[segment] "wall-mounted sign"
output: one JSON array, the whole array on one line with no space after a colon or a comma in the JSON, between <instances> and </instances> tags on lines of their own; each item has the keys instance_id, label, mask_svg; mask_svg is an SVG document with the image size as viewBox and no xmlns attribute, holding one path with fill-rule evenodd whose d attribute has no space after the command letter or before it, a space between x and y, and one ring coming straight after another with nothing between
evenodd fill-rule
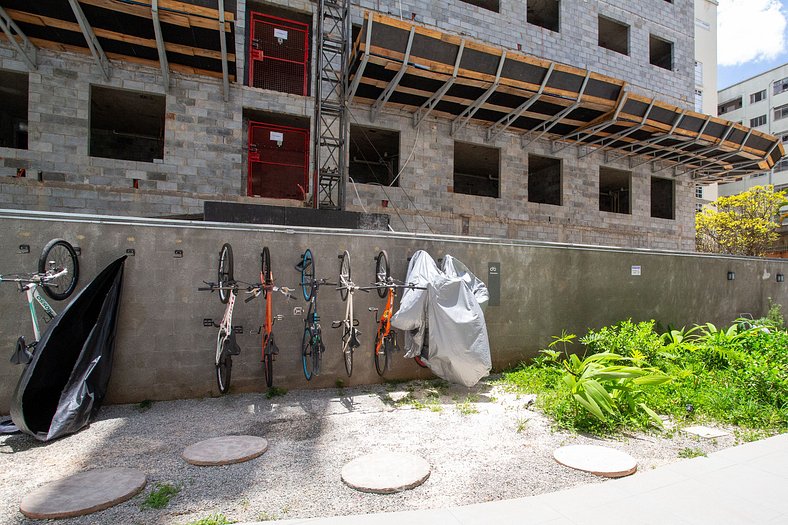
<instances>
[{"instance_id":1,"label":"wall-mounted sign","mask_svg":"<svg viewBox=\"0 0 788 525\"><path fill-rule=\"evenodd\" d=\"M283 133L281 132L275 132L271 131L270 134L270 140L272 141L279 142L283 142Z\"/></svg>"},{"instance_id":2,"label":"wall-mounted sign","mask_svg":"<svg viewBox=\"0 0 788 525\"><path fill-rule=\"evenodd\" d=\"M490 262L488 265L488 280L487 285L489 296L489 300L488 304L491 306L500 306L500 280L501 266L499 262Z\"/></svg>"},{"instance_id":3,"label":"wall-mounted sign","mask_svg":"<svg viewBox=\"0 0 788 525\"><path fill-rule=\"evenodd\" d=\"M274 37L278 39L285 40L289 39L288 38L288 32L284 30L276 28L274 30Z\"/></svg>"},{"instance_id":4,"label":"wall-mounted sign","mask_svg":"<svg viewBox=\"0 0 788 525\"><path fill-rule=\"evenodd\" d=\"M631 275L634 276L640 276L641 274L641 266L637 265L639 266L631 266Z\"/></svg>"}]
</instances>

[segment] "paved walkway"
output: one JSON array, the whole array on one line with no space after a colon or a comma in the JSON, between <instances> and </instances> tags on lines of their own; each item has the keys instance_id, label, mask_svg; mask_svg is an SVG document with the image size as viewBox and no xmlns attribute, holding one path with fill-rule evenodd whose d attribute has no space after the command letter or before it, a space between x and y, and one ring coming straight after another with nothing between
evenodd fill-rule
<instances>
[{"instance_id":1,"label":"paved walkway","mask_svg":"<svg viewBox=\"0 0 788 525\"><path fill-rule=\"evenodd\" d=\"M538 496L458 507L432 510L271 522L265 524L293 525L303 523L314 525L342 524L347 525L488 525L514 524L521 525L621 524L658 525L711 524L719 525L750 524L767 525L788 524L788 433L768 439L723 450L704 457L680 461L671 465L625 478Z\"/></svg>"}]
</instances>

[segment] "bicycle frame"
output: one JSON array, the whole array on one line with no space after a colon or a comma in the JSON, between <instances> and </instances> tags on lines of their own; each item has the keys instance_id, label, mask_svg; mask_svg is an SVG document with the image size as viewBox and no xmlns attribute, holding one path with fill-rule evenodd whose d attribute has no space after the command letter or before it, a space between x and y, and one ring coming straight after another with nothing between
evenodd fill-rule
<instances>
[{"instance_id":1,"label":"bicycle frame","mask_svg":"<svg viewBox=\"0 0 788 525\"><path fill-rule=\"evenodd\" d=\"M394 298L396 294L394 288L388 288L386 305L379 319L377 317L377 309L373 309L376 313L376 321L378 324L378 336L375 351L378 355L383 351L382 348L384 343L384 339L392 333L391 326L391 318L393 314L393 310Z\"/></svg>"},{"instance_id":2,"label":"bicycle frame","mask_svg":"<svg viewBox=\"0 0 788 525\"><path fill-rule=\"evenodd\" d=\"M35 341L40 340L41 335L35 303L39 304L48 318L46 322L54 318L57 314L55 310L49 304L39 291L42 282L47 282L66 274L67 270L63 269L56 273L52 274L48 272L45 274L31 274L27 276L21 276L17 275L4 277L0 275L0 281L15 282L17 283L19 291L25 293L30 313Z\"/></svg>"},{"instance_id":3,"label":"bicycle frame","mask_svg":"<svg viewBox=\"0 0 788 525\"><path fill-rule=\"evenodd\" d=\"M217 337L216 353L215 358L215 364L219 364L224 341L230 337L232 333L232 322L234 307L237 295L237 288L231 289L228 301L223 318L219 326L219 331Z\"/></svg>"}]
</instances>

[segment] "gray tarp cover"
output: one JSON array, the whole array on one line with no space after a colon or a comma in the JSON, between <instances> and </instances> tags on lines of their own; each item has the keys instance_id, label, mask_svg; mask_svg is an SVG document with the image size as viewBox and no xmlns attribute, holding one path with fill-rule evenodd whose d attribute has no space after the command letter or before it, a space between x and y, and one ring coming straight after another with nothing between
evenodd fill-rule
<instances>
[{"instance_id":1,"label":"gray tarp cover","mask_svg":"<svg viewBox=\"0 0 788 525\"><path fill-rule=\"evenodd\" d=\"M466 266L448 254L443 259L443 270L439 269L432 257L426 251L418 251L411 257L406 282L427 288L423 290L406 288L401 300L399 309L392 317L391 324L405 333L405 358L411 358L421 355L423 346L428 349L425 362L436 375L448 381L470 387L474 385L492 369L489 342L483 310L489 298L485 284L468 270ZM427 333L427 345L423 344Z\"/></svg>"}]
</instances>

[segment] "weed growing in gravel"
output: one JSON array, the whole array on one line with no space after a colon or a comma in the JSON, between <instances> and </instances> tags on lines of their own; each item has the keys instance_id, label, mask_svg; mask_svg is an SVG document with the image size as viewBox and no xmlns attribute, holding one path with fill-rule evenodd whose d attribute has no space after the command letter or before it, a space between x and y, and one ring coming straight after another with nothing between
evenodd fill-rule
<instances>
[{"instance_id":1,"label":"weed growing in gravel","mask_svg":"<svg viewBox=\"0 0 788 525\"><path fill-rule=\"evenodd\" d=\"M457 411L462 415L467 416L473 414L479 413L478 408L473 404L474 402L472 398L473 396L469 395L462 403L458 403L456 406Z\"/></svg>"},{"instance_id":2,"label":"weed growing in gravel","mask_svg":"<svg viewBox=\"0 0 788 525\"><path fill-rule=\"evenodd\" d=\"M159 509L166 507L172 498L180 492L181 487L167 483L156 483L155 487L148 494L141 505L142 508Z\"/></svg>"},{"instance_id":3,"label":"weed growing in gravel","mask_svg":"<svg viewBox=\"0 0 788 525\"><path fill-rule=\"evenodd\" d=\"M342 390L345 386L345 381L339 378L335 380L335 386L337 389Z\"/></svg>"},{"instance_id":4,"label":"weed growing in gravel","mask_svg":"<svg viewBox=\"0 0 788 525\"><path fill-rule=\"evenodd\" d=\"M281 519L282 518L278 515L274 513L270 513L266 511L263 511L259 513L257 517L257 521L262 521L260 522L269 521L273 521Z\"/></svg>"},{"instance_id":5,"label":"weed growing in gravel","mask_svg":"<svg viewBox=\"0 0 788 525\"><path fill-rule=\"evenodd\" d=\"M136 405L137 410L141 412L144 412L151 408L153 404L153 400L144 400L142 401Z\"/></svg>"},{"instance_id":6,"label":"weed growing in gravel","mask_svg":"<svg viewBox=\"0 0 788 525\"><path fill-rule=\"evenodd\" d=\"M527 418L518 418L516 422L516 433L520 433L524 432L527 428L527 423L528 425L529 419Z\"/></svg>"},{"instance_id":7,"label":"weed growing in gravel","mask_svg":"<svg viewBox=\"0 0 788 525\"><path fill-rule=\"evenodd\" d=\"M221 514L215 514L195 521L189 522L184 525L228 525L236 522L229 519Z\"/></svg>"},{"instance_id":8,"label":"weed growing in gravel","mask_svg":"<svg viewBox=\"0 0 788 525\"><path fill-rule=\"evenodd\" d=\"M680 458L688 458L686 459L697 457L705 457L708 455L700 449L688 447L685 447L677 453Z\"/></svg>"},{"instance_id":9,"label":"weed growing in gravel","mask_svg":"<svg viewBox=\"0 0 788 525\"><path fill-rule=\"evenodd\" d=\"M266 398L269 399L280 396L283 396L287 394L287 389L279 387L273 386L268 389L266 394Z\"/></svg>"}]
</instances>

